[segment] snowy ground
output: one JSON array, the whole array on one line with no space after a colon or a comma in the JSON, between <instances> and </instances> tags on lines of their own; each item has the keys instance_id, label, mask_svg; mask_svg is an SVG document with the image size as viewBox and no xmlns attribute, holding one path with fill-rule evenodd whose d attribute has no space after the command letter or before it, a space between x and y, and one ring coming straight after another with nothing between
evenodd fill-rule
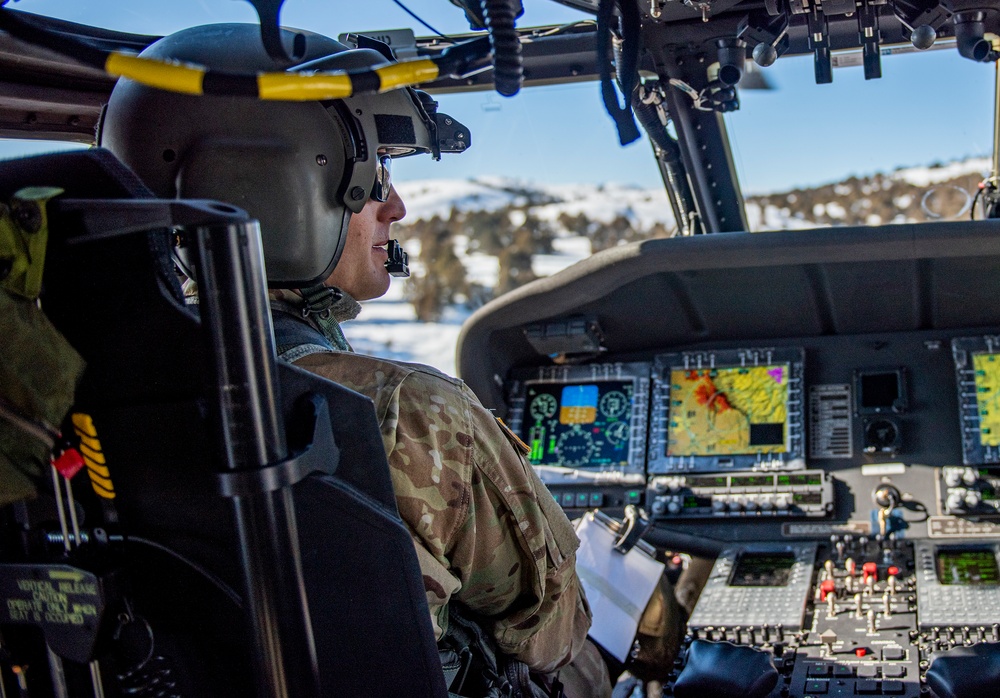
<instances>
[{"instance_id":1,"label":"snowy ground","mask_svg":"<svg viewBox=\"0 0 1000 698\"><path fill-rule=\"evenodd\" d=\"M455 351L457 338L463 321L469 315L468 311L453 307L446 310L444 320L438 323L425 323L417 321L411 304L403 298L405 280L395 279L388 293L383 298L363 303L363 310L357 319L344 324L343 331L356 352L399 361L414 362L430 365L450 375L455 375Z\"/></svg>"},{"instance_id":2,"label":"snowy ground","mask_svg":"<svg viewBox=\"0 0 1000 698\"><path fill-rule=\"evenodd\" d=\"M430 365L450 375L456 375L455 362L456 343L462 324L472 311L454 306L446 309L442 322L426 323L417 320L412 305L404 299L406 279L394 279L388 293L382 298L363 303L363 310L357 319L343 325L345 336L357 352L399 361L415 362ZM583 238L575 237L555 240L556 254L537 256L533 261L533 270L540 276L550 275L590 255L589 241ZM497 263L495 258L481 255L463 258L470 279L493 287L496 281Z\"/></svg>"},{"instance_id":3,"label":"snowy ground","mask_svg":"<svg viewBox=\"0 0 1000 698\"><path fill-rule=\"evenodd\" d=\"M529 196L542 204L532 208L536 216L554 222L563 214L585 213L594 220L609 221L617 215L624 215L636 225L646 229L658 221L672 226L672 214L663 189L642 189L612 184L600 185L543 185L531 182L483 176L475 181L445 180L412 181L399 184L400 192L407 204L407 222L439 216L447 217L453 208L461 210L493 210L512 204L523 205ZM471 314L465 308L453 307L446 310L443 320L437 323L418 322L411 306L404 298L406 280L396 279L385 298L365 303L362 314L343 328L356 351L390 359L428 364L455 376L455 349L462 322ZM971 172L983 173L990 169L989 158L970 158L963 161L934 166L899 169L888 175L893 179L925 187ZM539 276L548 276L590 255L590 241L580 237L559 237L554 242L555 254L535 256L532 270ZM787 210L770 205L763 210L755 203L746 207L751 230L812 228L813 223L791 217ZM466 240L456 239L455 248L463 262L469 279L492 288L497 282L498 266L496 258L480 254L466 255ZM414 274L421 273L421 265L417 262L419 247L403 239L402 243L412 257ZM825 213L834 218L838 217L828 204Z\"/></svg>"}]
</instances>

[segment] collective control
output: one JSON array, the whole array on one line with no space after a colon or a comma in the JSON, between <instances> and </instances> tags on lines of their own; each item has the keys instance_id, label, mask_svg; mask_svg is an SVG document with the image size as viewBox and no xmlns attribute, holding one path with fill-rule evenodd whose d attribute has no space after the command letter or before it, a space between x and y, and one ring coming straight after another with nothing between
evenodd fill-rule
<instances>
[{"instance_id":1,"label":"collective control","mask_svg":"<svg viewBox=\"0 0 1000 698\"><path fill-rule=\"evenodd\" d=\"M830 475L818 469L781 473L742 472L706 475L665 475L651 478L648 493L648 507L655 519L668 519L702 517L794 516L822 517L833 512L833 487Z\"/></svg>"},{"instance_id":2,"label":"collective control","mask_svg":"<svg viewBox=\"0 0 1000 698\"><path fill-rule=\"evenodd\" d=\"M972 467L944 467L941 474L943 482L942 492L945 511L949 514L972 514L981 515L1000 514L1000 502L997 498L996 492L1000 491L1000 474L990 469L979 469Z\"/></svg>"}]
</instances>

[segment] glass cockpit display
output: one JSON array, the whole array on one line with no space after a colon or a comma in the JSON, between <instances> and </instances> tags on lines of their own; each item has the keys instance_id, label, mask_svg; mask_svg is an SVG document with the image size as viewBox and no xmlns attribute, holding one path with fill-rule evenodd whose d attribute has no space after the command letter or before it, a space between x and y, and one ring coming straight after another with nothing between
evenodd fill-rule
<instances>
[{"instance_id":1,"label":"glass cockpit display","mask_svg":"<svg viewBox=\"0 0 1000 698\"><path fill-rule=\"evenodd\" d=\"M979 436L981 445L995 447L1000 446L1000 353L975 353L972 358L975 378L976 397L980 423Z\"/></svg>"},{"instance_id":2,"label":"glass cockpit display","mask_svg":"<svg viewBox=\"0 0 1000 698\"><path fill-rule=\"evenodd\" d=\"M670 368L671 417L668 426L667 455L731 455L753 453L782 453L786 451L789 366L783 363L763 366L707 368L698 369Z\"/></svg>"},{"instance_id":3,"label":"glass cockpit display","mask_svg":"<svg viewBox=\"0 0 1000 698\"><path fill-rule=\"evenodd\" d=\"M556 465L573 468L584 467L621 467L627 465L631 438L630 419L634 387L631 381L602 381L582 384L532 383L527 385L525 395L526 413L521 429L521 436L531 449L527 459L534 465Z\"/></svg>"},{"instance_id":4,"label":"glass cockpit display","mask_svg":"<svg viewBox=\"0 0 1000 698\"><path fill-rule=\"evenodd\" d=\"M1000 569L997 564L996 554L991 546L982 548L940 548L936 553L936 570L939 583L945 585L956 585L993 586L1000 585Z\"/></svg>"},{"instance_id":5,"label":"glass cockpit display","mask_svg":"<svg viewBox=\"0 0 1000 698\"><path fill-rule=\"evenodd\" d=\"M654 430L651 434L649 460L651 472L753 467L763 463L778 468L796 464L803 458L802 379L804 352L800 349L748 349L711 352L694 352L657 356L654 372Z\"/></svg>"},{"instance_id":6,"label":"glass cockpit display","mask_svg":"<svg viewBox=\"0 0 1000 698\"><path fill-rule=\"evenodd\" d=\"M514 378L511 396L510 426L529 447L528 460L534 467L547 468L644 474L644 464L649 382L649 363L618 363L530 370Z\"/></svg>"},{"instance_id":7,"label":"glass cockpit display","mask_svg":"<svg viewBox=\"0 0 1000 698\"><path fill-rule=\"evenodd\" d=\"M990 463L1000 463L1000 336L984 336L968 338L957 338L952 340L953 355L956 367L963 451L963 462L967 465L978 465Z\"/></svg>"}]
</instances>

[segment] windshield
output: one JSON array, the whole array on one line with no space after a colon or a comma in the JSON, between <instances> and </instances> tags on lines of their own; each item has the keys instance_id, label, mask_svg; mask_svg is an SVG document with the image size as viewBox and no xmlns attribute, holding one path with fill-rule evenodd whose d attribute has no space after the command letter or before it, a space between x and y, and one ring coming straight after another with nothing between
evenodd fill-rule
<instances>
[{"instance_id":1,"label":"windshield","mask_svg":"<svg viewBox=\"0 0 1000 698\"><path fill-rule=\"evenodd\" d=\"M882 78L865 82L860 65L835 70L833 84L815 85L811 56L782 57L772 68L760 69L772 90L741 90L741 110L725 116L735 162L747 203L752 230L840 225L874 225L968 217L972 197L990 169L995 70L991 64L977 64L960 57L954 47L945 45L941 50L886 56Z\"/></svg>"},{"instance_id":2,"label":"windshield","mask_svg":"<svg viewBox=\"0 0 1000 698\"><path fill-rule=\"evenodd\" d=\"M436 94L441 109L469 127L473 146L460 156L400 158L393 175L409 211L395 233L411 256L413 277L399 283L347 330L358 350L402 359L425 361L453 373L454 344L462 320L483 303L530 281L554 273L601 250L636 241L679 234L650 143L645 137L623 148L594 81L526 88L511 99L489 92ZM756 69L770 89L740 88L741 109L725 116L736 171L745 200L749 231L924 222L969 217L977 187L990 170L995 73L992 64L977 64L960 57L953 46L942 40L942 49L883 56L883 78L865 81L860 66L836 69L833 84L815 85L812 56L783 56L770 68ZM118 2L86 7L73 0L19 0L17 9L110 29L156 35L207 22L257 21L250 3L227 0L181 0L171 4ZM350 12L336 11L328 0L286 0L282 10L282 23L330 35L407 26L423 37L433 32L468 33L468 24L461 10L442 0L410 0L404 4L427 24L423 26L391 0L350 4ZM528 2L520 26L590 21L592 16L552 2ZM7 157L81 145L0 140L0 156ZM850 55L840 54L838 62L851 63Z\"/></svg>"}]
</instances>

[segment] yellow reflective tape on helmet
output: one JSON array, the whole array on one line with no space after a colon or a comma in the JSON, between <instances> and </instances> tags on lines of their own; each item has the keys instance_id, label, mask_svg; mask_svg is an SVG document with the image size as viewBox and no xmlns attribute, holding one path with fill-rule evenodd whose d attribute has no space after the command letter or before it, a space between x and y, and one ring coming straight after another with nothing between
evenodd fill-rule
<instances>
[{"instance_id":1,"label":"yellow reflective tape on helmet","mask_svg":"<svg viewBox=\"0 0 1000 698\"><path fill-rule=\"evenodd\" d=\"M84 459L93 489L98 496L105 499L115 499L115 493L109 470L106 466L100 441L97 437L96 428L91 417L84 413L73 413L71 419L75 431L81 440L80 449Z\"/></svg>"},{"instance_id":2,"label":"yellow reflective tape on helmet","mask_svg":"<svg viewBox=\"0 0 1000 698\"><path fill-rule=\"evenodd\" d=\"M87 467L97 475L101 476L101 477L110 479L110 471L105 465L95 462L86 457L84 459Z\"/></svg>"},{"instance_id":3,"label":"yellow reflective tape on helmet","mask_svg":"<svg viewBox=\"0 0 1000 698\"><path fill-rule=\"evenodd\" d=\"M80 437L80 452L84 455L99 463L104 463L104 457L101 453L101 444L100 440L86 436L78 431L76 435Z\"/></svg>"},{"instance_id":4,"label":"yellow reflective tape on helmet","mask_svg":"<svg viewBox=\"0 0 1000 698\"><path fill-rule=\"evenodd\" d=\"M261 73L257 78L259 97L265 100L288 101L310 101L347 98L353 94L352 82L348 74L327 74Z\"/></svg>"},{"instance_id":5,"label":"yellow reflective tape on helmet","mask_svg":"<svg viewBox=\"0 0 1000 698\"><path fill-rule=\"evenodd\" d=\"M176 62L168 62L112 51L105 63L105 72L114 77L125 77L145 85L174 92L198 95L202 94L205 69L198 66Z\"/></svg>"},{"instance_id":6,"label":"yellow reflective tape on helmet","mask_svg":"<svg viewBox=\"0 0 1000 698\"><path fill-rule=\"evenodd\" d=\"M96 451L81 441L80 448L80 452L87 461L87 462L102 466L106 463L105 458L100 451ZM98 446L101 445L97 441Z\"/></svg>"},{"instance_id":7,"label":"yellow reflective tape on helmet","mask_svg":"<svg viewBox=\"0 0 1000 698\"><path fill-rule=\"evenodd\" d=\"M113 496L113 489L114 490L112 481L108 478L103 477L94 472L93 470L88 467L88 474L93 485L98 485L103 489L112 493Z\"/></svg>"},{"instance_id":8,"label":"yellow reflective tape on helmet","mask_svg":"<svg viewBox=\"0 0 1000 698\"><path fill-rule=\"evenodd\" d=\"M380 79L380 92L383 92L420 83L435 80L439 75L439 67L432 61L428 59L422 59L388 65L374 69Z\"/></svg>"},{"instance_id":9,"label":"yellow reflective tape on helmet","mask_svg":"<svg viewBox=\"0 0 1000 698\"><path fill-rule=\"evenodd\" d=\"M80 434L95 437L97 434L91 417L83 413L73 413L71 420L78 433L83 432Z\"/></svg>"}]
</instances>

